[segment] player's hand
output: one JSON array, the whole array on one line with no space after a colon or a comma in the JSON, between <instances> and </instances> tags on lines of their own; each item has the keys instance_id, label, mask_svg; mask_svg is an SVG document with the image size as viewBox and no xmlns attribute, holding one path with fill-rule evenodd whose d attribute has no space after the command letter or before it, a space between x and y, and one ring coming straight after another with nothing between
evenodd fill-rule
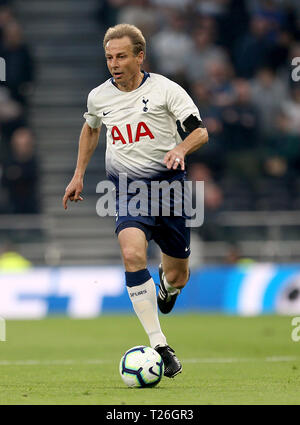
<instances>
[{"instance_id":1,"label":"player's hand","mask_svg":"<svg viewBox=\"0 0 300 425\"><path fill-rule=\"evenodd\" d=\"M166 165L168 169L177 169L179 165L181 166L181 170L185 170L185 165L184 158L185 156L182 150L177 146L166 154L164 158L164 162Z\"/></svg>"},{"instance_id":2,"label":"player's hand","mask_svg":"<svg viewBox=\"0 0 300 425\"><path fill-rule=\"evenodd\" d=\"M65 194L62 201L64 209L67 209L67 204L68 200L77 202L78 201L82 201L83 199L82 195L81 194L83 187L83 181L81 178L73 177L73 178L67 187L65 191Z\"/></svg>"}]
</instances>

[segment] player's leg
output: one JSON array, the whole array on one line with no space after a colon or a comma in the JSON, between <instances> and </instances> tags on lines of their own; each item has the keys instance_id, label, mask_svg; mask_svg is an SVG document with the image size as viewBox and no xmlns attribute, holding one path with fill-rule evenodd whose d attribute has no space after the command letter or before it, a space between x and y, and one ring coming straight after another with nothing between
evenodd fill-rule
<instances>
[{"instance_id":1,"label":"player's leg","mask_svg":"<svg viewBox=\"0 0 300 425\"><path fill-rule=\"evenodd\" d=\"M164 375L170 378L175 376L182 371L182 367L173 350L168 345L165 337L161 330L158 315L156 293L155 285L147 268L147 259L146 252L148 243L144 232L138 228L128 227L120 231L118 236L125 269L127 289L135 311L149 338L151 347L155 348L162 357L164 364Z\"/></svg>"},{"instance_id":2,"label":"player's leg","mask_svg":"<svg viewBox=\"0 0 300 425\"><path fill-rule=\"evenodd\" d=\"M167 314L173 309L176 300L182 289L186 284L189 278L189 258L178 258L172 257L166 254L162 253L162 261L159 267L160 286L159 293L157 299L158 304L159 308L162 313Z\"/></svg>"},{"instance_id":3,"label":"player's leg","mask_svg":"<svg viewBox=\"0 0 300 425\"><path fill-rule=\"evenodd\" d=\"M178 258L172 257L162 252L162 269L169 286L173 289L182 289L186 284L189 278L189 258Z\"/></svg>"},{"instance_id":4,"label":"player's leg","mask_svg":"<svg viewBox=\"0 0 300 425\"><path fill-rule=\"evenodd\" d=\"M128 227L121 230L118 235L123 261L125 268L126 284L129 296L132 302L135 311L149 338L151 347L163 346L167 345L166 339L161 329L158 317L156 294L156 290L154 282L147 268L147 247L148 243L145 234L141 229L134 227Z\"/></svg>"},{"instance_id":5,"label":"player's leg","mask_svg":"<svg viewBox=\"0 0 300 425\"><path fill-rule=\"evenodd\" d=\"M126 227L118 233L118 238L121 250L121 254L126 272L135 272L142 269L145 269L147 265L147 249L148 243L146 239L145 233L140 229L135 227Z\"/></svg>"},{"instance_id":6,"label":"player's leg","mask_svg":"<svg viewBox=\"0 0 300 425\"><path fill-rule=\"evenodd\" d=\"M153 233L153 238L160 247L162 254L162 261L159 267L160 287L157 299L158 306L161 312L165 314L169 313L172 309L179 294L182 289L186 284L189 279L189 266L190 244L190 228L186 226L186 219L182 216L171 216L169 217L160 217L160 223L159 230Z\"/></svg>"},{"instance_id":7,"label":"player's leg","mask_svg":"<svg viewBox=\"0 0 300 425\"><path fill-rule=\"evenodd\" d=\"M162 253L162 262L159 267L160 286L159 293L157 297L157 303L162 313L168 313L171 311L180 292L187 282L189 277L188 258L183 259L172 257L166 254ZM171 368L177 368L177 373L181 372L182 368L181 364L176 356L174 350L168 346L166 347L161 347L157 350L161 355L165 364L169 364Z\"/></svg>"}]
</instances>

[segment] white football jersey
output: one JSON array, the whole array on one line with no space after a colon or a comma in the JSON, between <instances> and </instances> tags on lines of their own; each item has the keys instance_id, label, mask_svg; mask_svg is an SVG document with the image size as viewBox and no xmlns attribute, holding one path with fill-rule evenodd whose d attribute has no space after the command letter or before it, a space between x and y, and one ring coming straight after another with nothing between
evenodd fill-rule
<instances>
[{"instance_id":1,"label":"white football jersey","mask_svg":"<svg viewBox=\"0 0 300 425\"><path fill-rule=\"evenodd\" d=\"M127 173L128 179L140 179L167 178L169 170L163 162L165 154L182 141L177 129L176 121L179 120L182 127L185 120L192 114L201 119L198 109L186 91L176 83L159 74L151 73L144 73L144 80L138 88L130 92L121 91L114 84L111 78L91 91L88 97L88 111L83 115L89 126L93 128L99 128L103 123L107 128L106 170L109 177L116 179L120 173Z\"/></svg>"}]
</instances>

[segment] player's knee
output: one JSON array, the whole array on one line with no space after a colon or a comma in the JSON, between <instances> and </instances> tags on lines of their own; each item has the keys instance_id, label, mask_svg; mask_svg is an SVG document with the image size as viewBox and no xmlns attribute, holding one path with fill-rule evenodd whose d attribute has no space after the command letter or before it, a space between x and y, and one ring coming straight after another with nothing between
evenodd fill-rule
<instances>
[{"instance_id":1,"label":"player's knee","mask_svg":"<svg viewBox=\"0 0 300 425\"><path fill-rule=\"evenodd\" d=\"M189 270L171 270L167 272L166 273L166 278L169 284L175 288L181 289L185 286L189 278Z\"/></svg>"},{"instance_id":2,"label":"player's knee","mask_svg":"<svg viewBox=\"0 0 300 425\"><path fill-rule=\"evenodd\" d=\"M146 261L144 253L140 250L137 249L133 247L129 247L124 249L123 248L122 254L125 267L127 271L136 271L141 269L146 268Z\"/></svg>"}]
</instances>

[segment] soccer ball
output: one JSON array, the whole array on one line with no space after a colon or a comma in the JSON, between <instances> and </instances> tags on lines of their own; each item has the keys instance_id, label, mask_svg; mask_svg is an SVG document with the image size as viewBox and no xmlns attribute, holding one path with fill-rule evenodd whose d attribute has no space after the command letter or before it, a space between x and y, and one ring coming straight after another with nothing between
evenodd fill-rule
<instances>
[{"instance_id":1,"label":"soccer ball","mask_svg":"<svg viewBox=\"0 0 300 425\"><path fill-rule=\"evenodd\" d=\"M159 353L150 347L144 346L135 346L127 351L120 360L119 371L124 383L129 387L152 387L158 384L162 377L164 369L163 361Z\"/></svg>"}]
</instances>

